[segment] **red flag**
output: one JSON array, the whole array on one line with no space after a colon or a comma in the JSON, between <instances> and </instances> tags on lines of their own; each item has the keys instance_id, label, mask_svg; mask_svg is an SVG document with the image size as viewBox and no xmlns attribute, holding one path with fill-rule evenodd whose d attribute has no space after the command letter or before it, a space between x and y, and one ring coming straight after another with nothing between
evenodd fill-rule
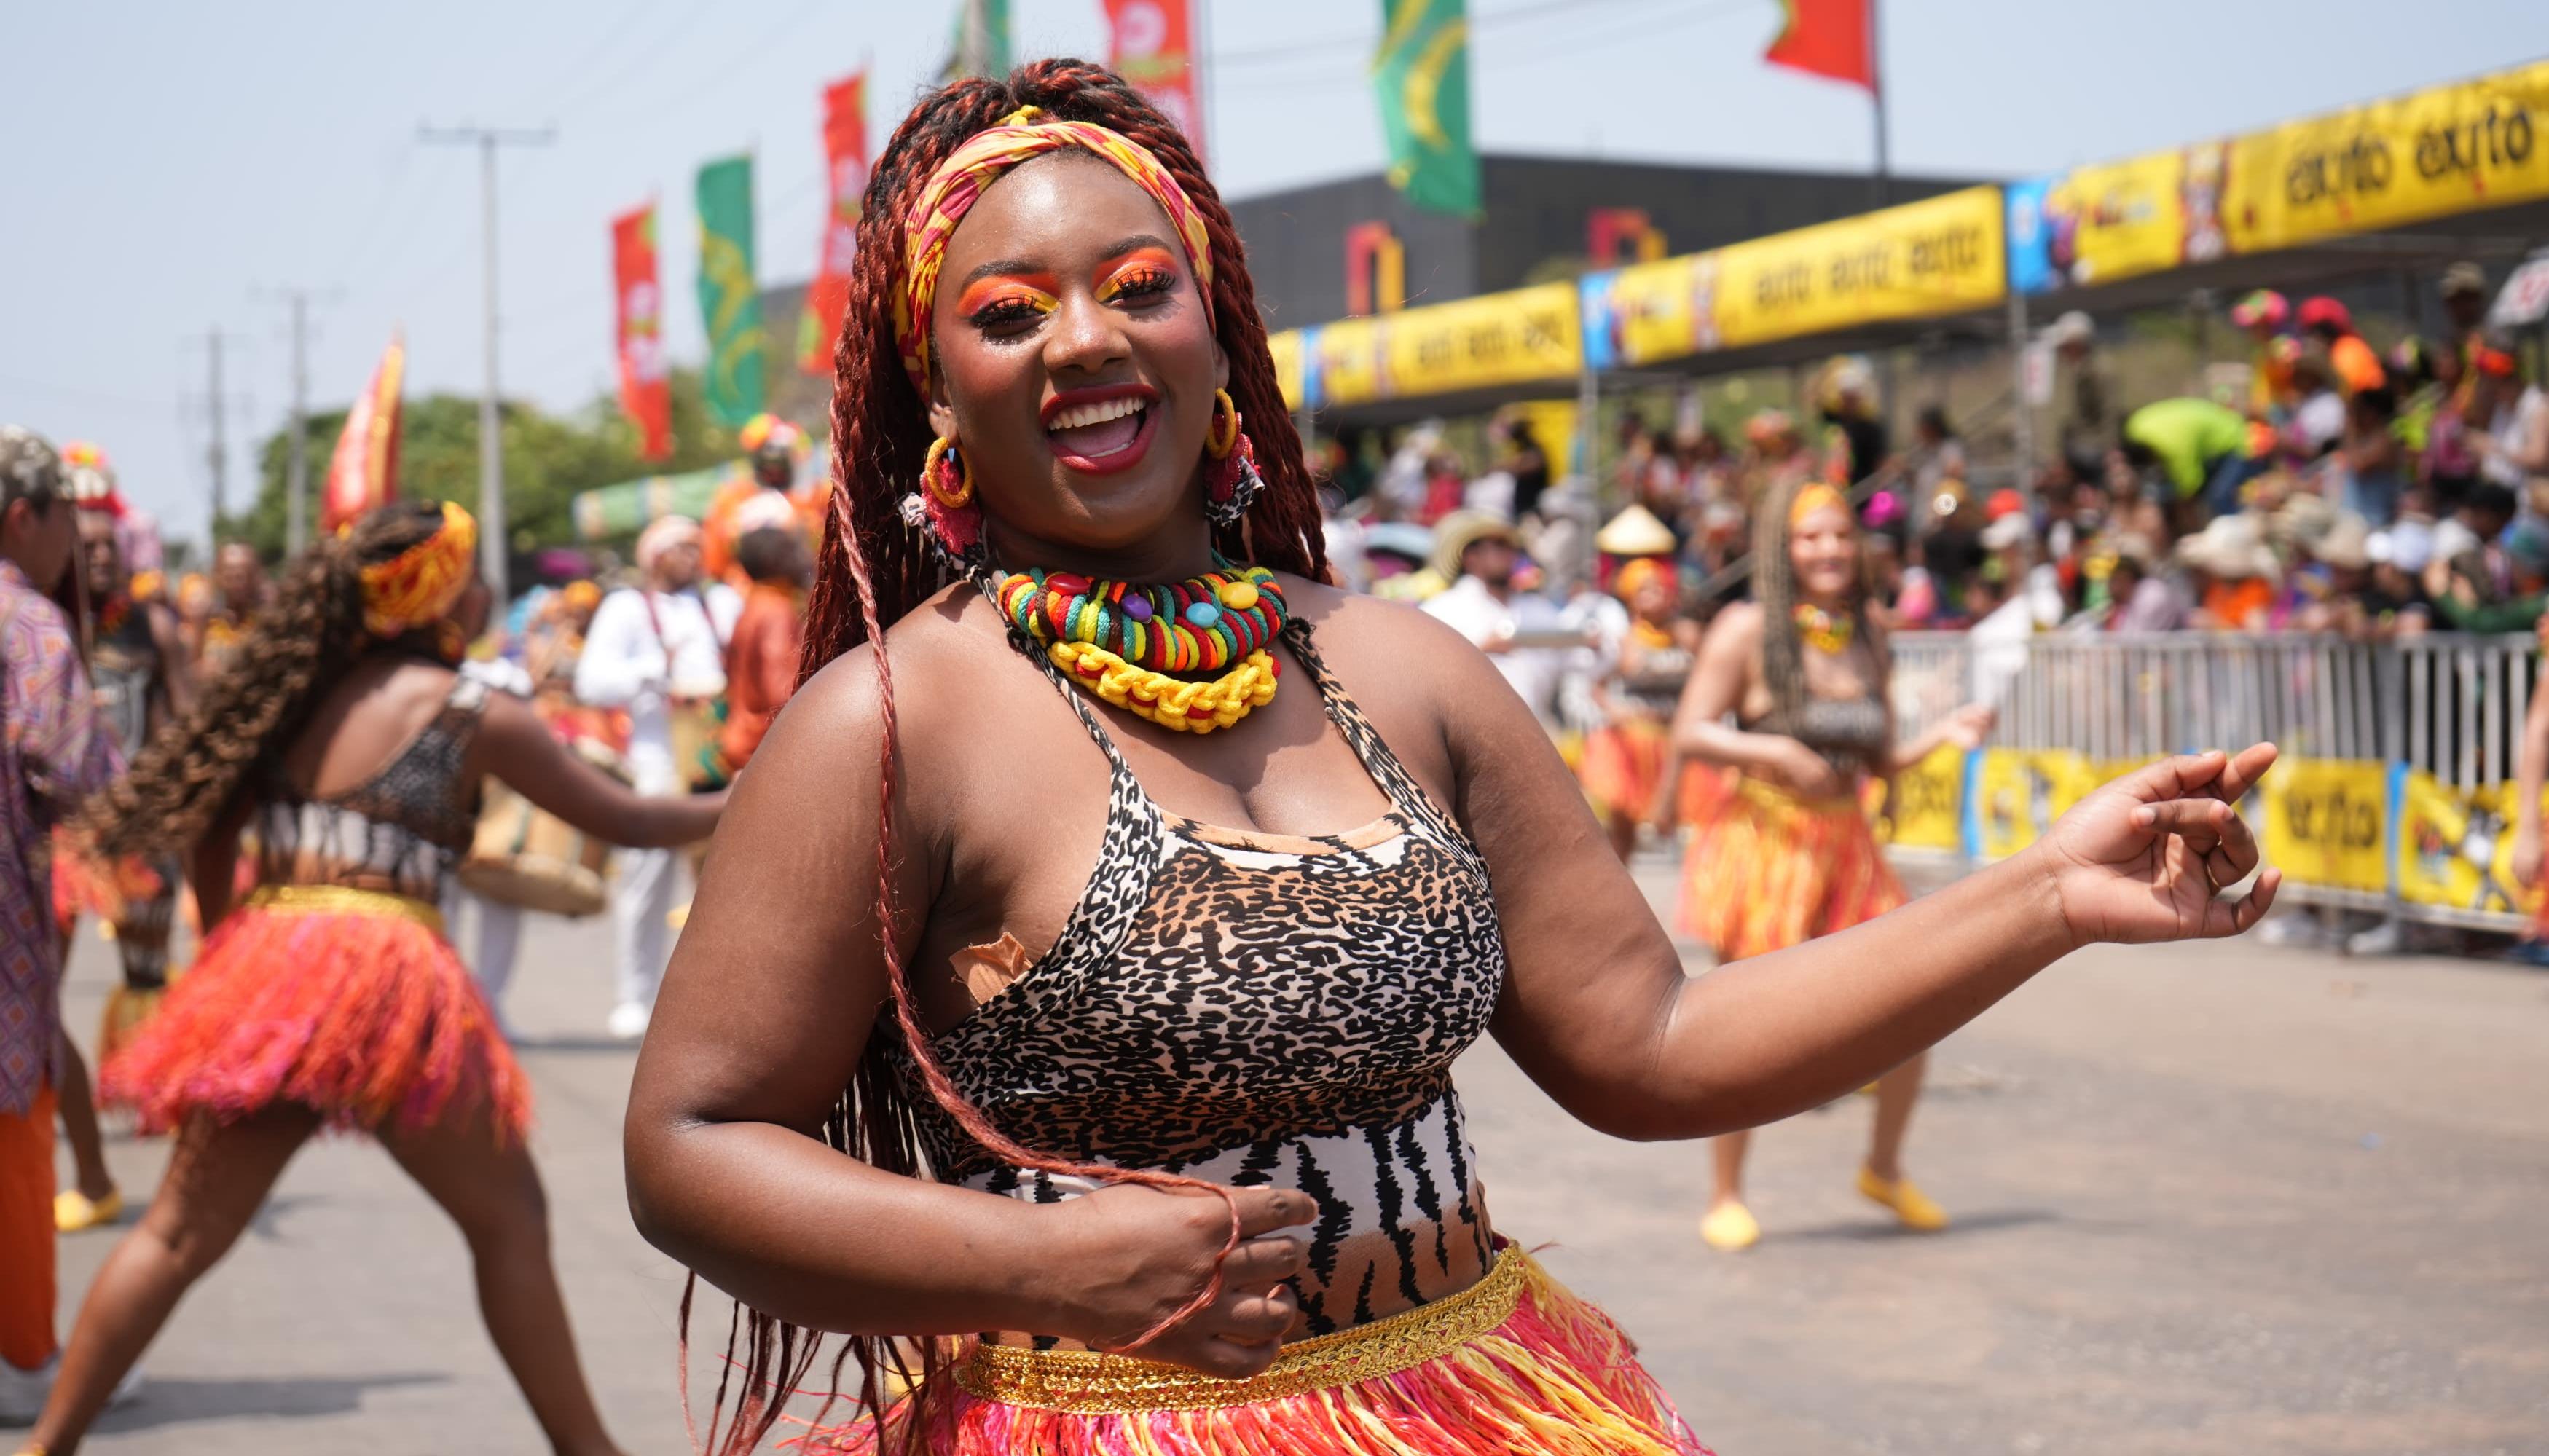
<instances>
[{"instance_id":1,"label":"red flag","mask_svg":"<svg viewBox=\"0 0 2549 1456\"><path fill-rule=\"evenodd\" d=\"M395 495L404 364L404 343L395 336L383 353L369 385L350 407L322 492L320 528L327 533L386 502Z\"/></svg>"},{"instance_id":2,"label":"red flag","mask_svg":"<svg viewBox=\"0 0 2549 1456\"><path fill-rule=\"evenodd\" d=\"M616 308L616 345L623 410L640 432L640 459L662 460L672 453L669 387L663 352L653 208L650 204L614 218L612 223Z\"/></svg>"},{"instance_id":3,"label":"red flag","mask_svg":"<svg viewBox=\"0 0 2549 1456\"><path fill-rule=\"evenodd\" d=\"M1876 0L1782 0L1788 23L1763 54L1766 61L1822 76L1852 83L1874 92L1877 85L1872 44L1872 8Z\"/></svg>"},{"instance_id":4,"label":"red flag","mask_svg":"<svg viewBox=\"0 0 2549 1456\"><path fill-rule=\"evenodd\" d=\"M1103 0L1110 31L1110 67L1129 81L1178 126L1200 160L1204 153L1198 63L1192 49L1191 0Z\"/></svg>"},{"instance_id":5,"label":"red flag","mask_svg":"<svg viewBox=\"0 0 2549 1456\"><path fill-rule=\"evenodd\" d=\"M856 248L855 234L869 174L865 96L866 70L861 70L825 88L823 137L829 170L830 198L815 279L810 283L801 318L798 354L801 371L810 375L829 375L832 367L832 349L841 324Z\"/></svg>"}]
</instances>

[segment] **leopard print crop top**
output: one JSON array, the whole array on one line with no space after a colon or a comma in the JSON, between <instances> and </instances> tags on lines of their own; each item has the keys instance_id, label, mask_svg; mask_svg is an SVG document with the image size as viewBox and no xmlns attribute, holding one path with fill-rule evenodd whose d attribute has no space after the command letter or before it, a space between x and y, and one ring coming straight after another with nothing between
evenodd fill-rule
<instances>
[{"instance_id":1,"label":"leopard print crop top","mask_svg":"<svg viewBox=\"0 0 2549 1456\"><path fill-rule=\"evenodd\" d=\"M323 798L308 795L291 782L279 757L268 762L254 818L260 883L316 883L378 889L438 903L454 865L472 842L475 807L465 796L460 773L485 711L489 688L479 680L456 676L444 705L381 770L352 788Z\"/></svg>"},{"instance_id":2,"label":"leopard print crop top","mask_svg":"<svg viewBox=\"0 0 2549 1456\"><path fill-rule=\"evenodd\" d=\"M1507 966L1484 862L1463 831L1418 785L1326 671L1297 620L1284 638L1391 808L1365 829L1310 839L1226 830L1169 815L1148 797L1078 689L1054 679L1110 764L1112 791L1098 859L1084 894L1050 953L935 1042L951 1078L1000 1129L1026 1145L1076 1160L1156 1169L1223 1184L1297 1187L1317 1201L1294 1339L1364 1323L1465 1288L1493 1263L1493 1237L1450 1066L1487 1027ZM1087 1181L1019 1170L995 1160L931 1102L906 1056L895 1062L938 1177L1024 1200L1049 1203L1089 1190Z\"/></svg>"}]
</instances>

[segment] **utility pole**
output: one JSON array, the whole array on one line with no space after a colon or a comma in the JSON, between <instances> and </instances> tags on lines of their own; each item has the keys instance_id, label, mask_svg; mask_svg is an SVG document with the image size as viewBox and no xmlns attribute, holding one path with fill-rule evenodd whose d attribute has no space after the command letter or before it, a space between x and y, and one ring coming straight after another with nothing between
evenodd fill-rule
<instances>
[{"instance_id":1,"label":"utility pole","mask_svg":"<svg viewBox=\"0 0 2549 1456\"><path fill-rule=\"evenodd\" d=\"M309 470L307 440L308 395L308 311L315 292L304 287L256 291L261 299L282 301L289 306L292 359L290 422L286 492L286 556L297 556L309 542ZM320 296L323 303L333 299L336 290L330 290Z\"/></svg>"},{"instance_id":2,"label":"utility pole","mask_svg":"<svg viewBox=\"0 0 2549 1456\"><path fill-rule=\"evenodd\" d=\"M223 381L223 334L217 328L207 334L208 390L211 429L207 456L211 479L212 525L208 532L218 551L221 519L227 510L227 450L226 427L227 403Z\"/></svg>"},{"instance_id":3,"label":"utility pole","mask_svg":"<svg viewBox=\"0 0 2549 1456\"><path fill-rule=\"evenodd\" d=\"M495 129L471 126L441 129L421 125L418 141L425 144L469 144L477 146L481 159L484 297L484 392L480 407L482 570L500 611L508 601L508 529L506 521L499 395L498 229L497 155L501 145L548 145L556 139L554 126L535 131Z\"/></svg>"},{"instance_id":4,"label":"utility pole","mask_svg":"<svg viewBox=\"0 0 2549 1456\"><path fill-rule=\"evenodd\" d=\"M1868 72L1870 79L1870 98L1873 116L1874 166L1872 182L1874 207L1881 209L1891 205L1891 184L1887 107L1882 70L1881 0L1867 0Z\"/></svg>"}]
</instances>

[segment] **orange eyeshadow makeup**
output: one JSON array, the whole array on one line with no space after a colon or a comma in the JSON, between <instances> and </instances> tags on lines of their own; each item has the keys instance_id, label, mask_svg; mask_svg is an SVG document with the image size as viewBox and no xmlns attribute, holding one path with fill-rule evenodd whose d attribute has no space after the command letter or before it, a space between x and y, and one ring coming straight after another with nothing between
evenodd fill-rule
<instances>
[{"instance_id":1,"label":"orange eyeshadow makeup","mask_svg":"<svg viewBox=\"0 0 2549 1456\"><path fill-rule=\"evenodd\" d=\"M1176 259L1163 247L1143 246L1132 250L1103 265L1098 291L1099 301L1110 301L1129 292L1164 291L1173 286L1178 275Z\"/></svg>"},{"instance_id":2,"label":"orange eyeshadow makeup","mask_svg":"<svg viewBox=\"0 0 2549 1456\"><path fill-rule=\"evenodd\" d=\"M967 287L958 298L958 315L970 318L989 311L1020 309L1047 316L1058 309L1059 302L1051 286L1054 282L1049 275L991 276L978 280Z\"/></svg>"}]
</instances>

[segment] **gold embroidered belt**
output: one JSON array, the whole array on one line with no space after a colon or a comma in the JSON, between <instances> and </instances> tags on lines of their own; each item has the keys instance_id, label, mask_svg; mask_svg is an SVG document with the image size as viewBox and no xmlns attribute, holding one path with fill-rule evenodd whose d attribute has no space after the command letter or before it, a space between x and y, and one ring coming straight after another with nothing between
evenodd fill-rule
<instances>
[{"instance_id":1,"label":"gold embroidered belt","mask_svg":"<svg viewBox=\"0 0 2549 1456\"><path fill-rule=\"evenodd\" d=\"M952 1371L961 1388L982 1400L1087 1414L1226 1409L1387 1376L1451 1352L1504 1323L1514 1313L1527 1281L1529 1255L1508 1247L1485 1277L1460 1293L1369 1324L1285 1345L1268 1370L1247 1379L1227 1380L1170 1364L1086 1350L1039 1350L1011 1345L978 1344Z\"/></svg>"},{"instance_id":2,"label":"gold embroidered belt","mask_svg":"<svg viewBox=\"0 0 2549 1456\"><path fill-rule=\"evenodd\" d=\"M444 920L438 907L425 900L394 892L329 884L261 884L249 892L241 906L281 914L351 914L406 919L441 936L444 932Z\"/></svg>"}]
</instances>

